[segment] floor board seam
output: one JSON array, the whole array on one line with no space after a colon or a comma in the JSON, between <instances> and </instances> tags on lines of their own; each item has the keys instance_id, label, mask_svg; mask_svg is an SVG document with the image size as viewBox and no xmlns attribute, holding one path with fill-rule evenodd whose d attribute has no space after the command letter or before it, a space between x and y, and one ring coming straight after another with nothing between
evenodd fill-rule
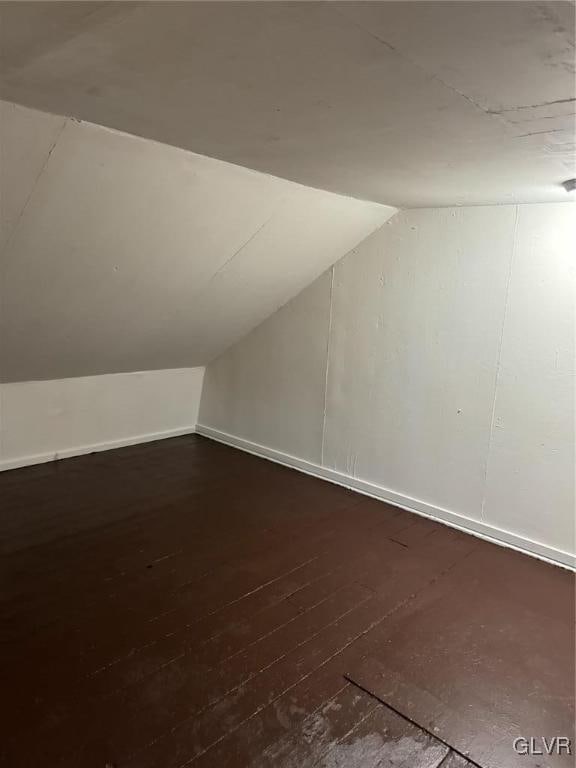
<instances>
[{"instance_id":1,"label":"floor board seam","mask_svg":"<svg viewBox=\"0 0 576 768\"><path fill-rule=\"evenodd\" d=\"M353 685L380 703L393 711L405 720L424 732L439 742L443 744L451 751L462 757L475 768L483 768L485 767L475 762L469 757L419 723L409 717L401 711L397 709L393 706L356 681L353 677L345 672L344 678ZM449 752L443 759L438 768L444 763L449 756Z\"/></svg>"}]
</instances>

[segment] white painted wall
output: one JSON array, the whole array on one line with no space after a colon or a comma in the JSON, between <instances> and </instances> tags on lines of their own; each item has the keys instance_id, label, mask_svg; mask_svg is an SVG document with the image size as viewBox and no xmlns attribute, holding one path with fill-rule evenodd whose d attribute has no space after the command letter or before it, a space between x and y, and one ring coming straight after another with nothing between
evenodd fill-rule
<instances>
[{"instance_id":1,"label":"white painted wall","mask_svg":"<svg viewBox=\"0 0 576 768\"><path fill-rule=\"evenodd\" d=\"M246 437L260 444L289 453L315 463L320 463L322 447L322 421L319 417L324 408L328 330L330 315L331 274L327 272L214 363L208 367L202 401L204 414L208 416L208 424L219 430Z\"/></svg>"},{"instance_id":2,"label":"white painted wall","mask_svg":"<svg viewBox=\"0 0 576 768\"><path fill-rule=\"evenodd\" d=\"M393 214L396 209L306 187L186 151L89 124L53 117L17 106L3 104L0 149L3 165L0 200L5 247L0 253L0 381L56 379L130 371L202 366L231 345L299 292Z\"/></svg>"},{"instance_id":3,"label":"white painted wall","mask_svg":"<svg viewBox=\"0 0 576 768\"><path fill-rule=\"evenodd\" d=\"M573 205L550 204L402 211L338 263L316 283L207 368L199 421L206 433L353 486L424 513L561 562L573 562L575 541L573 436L574 414L574 345L573 268L576 243ZM323 397L318 389L324 375ZM294 430L305 424L297 439ZM325 306L330 301L328 322Z\"/></svg>"},{"instance_id":4,"label":"white painted wall","mask_svg":"<svg viewBox=\"0 0 576 768\"><path fill-rule=\"evenodd\" d=\"M0 470L101 450L192 432L196 425L204 372L203 367L115 374L54 380L7 383L0 385Z\"/></svg>"},{"instance_id":5,"label":"white painted wall","mask_svg":"<svg viewBox=\"0 0 576 768\"><path fill-rule=\"evenodd\" d=\"M66 121L64 117L46 114L31 110L0 100L0 168L1 172L0 195L0 250L5 245L29 199Z\"/></svg>"},{"instance_id":6,"label":"white painted wall","mask_svg":"<svg viewBox=\"0 0 576 768\"><path fill-rule=\"evenodd\" d=\"M490 226L485 232L486 208L428 210L404 214L379 237L369 238L356 256L348 256L335 267L324 455L325 465L471 517L480 513L497 362L513 238L515 208L508 206L490 209Z\"/></svg>"},{"instance_id":7,"label":"white painted wall","mask_svg":"<svg viewBox=\"0 0 576 768\"><path fill-rule=\"evenodd\" d=\"M576 509L574 503L575 458L574 454L575 356L575 322L576 213L574 205L520 206L498 370L483 516L487 523L522 532L532 540L549 542L553 546L574 552Z\"/></svg>"}]
</instances>

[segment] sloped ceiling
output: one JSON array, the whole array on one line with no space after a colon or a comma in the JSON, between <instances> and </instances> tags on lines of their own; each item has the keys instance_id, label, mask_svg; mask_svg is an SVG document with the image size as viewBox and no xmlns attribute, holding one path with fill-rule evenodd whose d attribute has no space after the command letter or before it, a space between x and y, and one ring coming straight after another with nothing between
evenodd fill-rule
<instances>
[{"instance_id":1,"label":"sloped ceiling","mask_svg":"<svg viewBox=\"0 0 576 768\"><path fill-rule=\"evenodd\" d=\"M574 174L574 3L512 0L508 2L221 2L1 3L2 95L9 100L102 124L326 190L402 207L565 200L561 182Z\"/></svg>"},{"instance_id":2,"label":"sloped ceiling","mask_svg":"<svg viewBox=\"0 0 576 768\"><path fill-rule=\"evenodd\" d=\"M97 126L1 103L2 240L0 294L0 369L2 381L50 379L118 372L204 365L280 307L391 216L396 209L316 190L189 152Z\"/></svg>"}]
</instances>

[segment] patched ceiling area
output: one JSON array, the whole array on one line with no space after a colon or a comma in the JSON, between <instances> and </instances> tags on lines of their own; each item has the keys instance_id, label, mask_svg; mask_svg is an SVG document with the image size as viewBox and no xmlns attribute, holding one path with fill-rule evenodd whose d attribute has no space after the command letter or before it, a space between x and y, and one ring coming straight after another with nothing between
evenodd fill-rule
<instances>
[{"instance_id":1,"label":"patched ceiling area","mask_svg":"<svg viewBox=\"0 0 576 768\"><path fill-rule=\"evenodd\" d=\"M570 2L512 2L110 2L21 2L0 4L2 98L49 112L79 118L331 192L400 207L558 201L567 198L561 182L574 174L574 4Z\"/></svg>"}]
</instances>

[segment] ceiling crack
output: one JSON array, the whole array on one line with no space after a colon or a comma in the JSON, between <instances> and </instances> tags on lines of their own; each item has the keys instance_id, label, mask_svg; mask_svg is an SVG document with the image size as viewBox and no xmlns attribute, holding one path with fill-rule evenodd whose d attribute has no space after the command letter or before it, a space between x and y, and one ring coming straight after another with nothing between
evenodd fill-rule
<instances>
[{"instance_id":1,"label":"ceiling crack","mask_svg":"<svg viewBox=\"0 0 576 768\"><path fill-rule=\"evenodd\" d=\"M555 128L557 129L552 129L536 131L528 133L518 135L514 138L520 138L532 136L536 135L556 133L561 132L561 133L566 132L566 128Z\"/></svg>"},{"instance_id":2,"label":"ceiling crack","mask_svg":"<svg viewBox=\"0 0 576 768\"><path fill-rule=\"evenodd\" d=\"M572 97L571 98L561 99L529 105L524 105L513 107L509 107L499 110L491 110L491 114L500 114L505 112L509 112L522 110L527 109L533 109L560 104L565 104L572 103L576 102L576 98Z\"/></svg>"},{"instance_id":3,"label":"ceiling crack","mask_svg":"<svg viewBox=\"0 0 576 768\"><path fill-rule=\"evenodd\" d=\"M344 18L351 24L368 35L407 62L418 69L431 79L436 81L446 88L466 101L475 109L487 115L491 116L498 115L499 113L484 107L469 96L454 86L445 81L435 73L429 71L423 66L413 59L403 53L393 45L369 29L360 24L356 21L351 19L339 10L334 7L338 4L330 2L331 9Z\"/></svg>"}]
</instances>

